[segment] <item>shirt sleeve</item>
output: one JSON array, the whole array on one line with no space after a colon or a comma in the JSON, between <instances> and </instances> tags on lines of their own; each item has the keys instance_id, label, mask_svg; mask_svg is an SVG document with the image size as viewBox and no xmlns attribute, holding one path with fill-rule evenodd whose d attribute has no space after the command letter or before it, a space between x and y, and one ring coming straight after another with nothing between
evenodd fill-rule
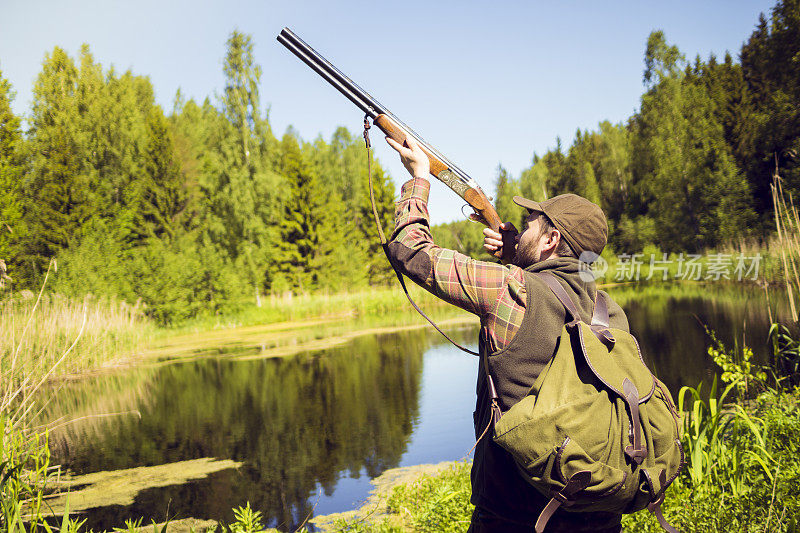
<instances>
[{"instance_id":1,"label":"shirt sleeve","mask_svg":"<svg viewBox=\"0 0 800 533\"><path fill-rule=\"evenodd\" d=\"M434 244L431 234L427 206L430 184L426 179L415 178L402 185L400 199L396 205L395 226L388 248L393 261L402 273L430 292L448 302L482 317L492 312L507 283L511 271L508 267L495 263L476 260L456 251L442 248Z\"/></svg>"}]
</instances>

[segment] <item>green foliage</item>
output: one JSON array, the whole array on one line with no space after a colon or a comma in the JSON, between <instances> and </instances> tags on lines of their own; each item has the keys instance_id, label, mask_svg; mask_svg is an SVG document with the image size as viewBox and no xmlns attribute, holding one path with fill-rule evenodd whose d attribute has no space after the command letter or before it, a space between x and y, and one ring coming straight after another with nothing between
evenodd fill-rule
<instances>
[{"instance_id":1,"label":"green foliage","mask_svg":"<svg viewBox=\"0 0 800 533\"><path fill-rule=\"evenodd\" d=\"M748 416L758 420L763 432L766 450L774 460L768 473L758 461L751 461L743 467L744 486L738 496L732 494L730 485L710 476L700 480L697 486L691 481L689 472L677 480L667 493L662 509L667 519L680 530L701 531L783 532L796 530L800 514L800 491L797 486L800 479L800 389L787 393L768 392L761 394L748 411ZM623 517L623 525L626 531L658 532L662 530L653 516L648 513L641 512ZM756 455L764 455L758 439L750 439L744 450ZM716 459L726 461L725 456Z\"/></svg>"},{"instance_id":2,"label":"green foliage","mask_svg":"<svg viewBox=\"0 0 800 533\"><path fill-rule=\"evenodd\" d=\"M742 345L740 350L737 339L733 350L729 350L717 337L715 333L706 326L704 326L706 333L710 337L712 344L708 349L708 354L722 370L721 380L726 383L735 383L739 397L744 398L751 392L751 387L762 388L766 387L766 374L764 370L752 364L753 352L751 348L746 345Z\"/></svg>"},{"instance_id":3,"label":"green foliage","mask_svg":"<svg viewBox=\"0 0 800 533\"><path fill-rule=\"evenodd\" d=\"M144 76L102 68L85 44L75 60L58 46L46 55L34 86L29 132L23 133L20 119L9 110L13 92L0 72L0 252L16 290L37 287L52 256L63 266L54 287L69 295L95 294L145 302L148 313L162 323L233 310L250 301L258 307L269 294L348 290L385 284L393 279L376 238L366 182L365 149L361 138L340 127L329 140L276 140L261 100L261 74L251 36L234 30L227 40L223 61L224 89L215 101L185 101L179 91L169 117L155 103L151 82ZM800 191L800 134L798 129L800 8L799 0L779 0L742 46L740 64L729 55L688 62L660 30L650 34L644 54L644 90L639 111L622 124L600 123L595 131L577 131L570 147L560 141L515 178L499 167L495 202L502 217L520 226L525 213L509 200L515 193L538 200L566 192L580 193L603 207L609 220L609 245L616 252L638 252L651 243L666 251L685 252L723 246L742 237L763 235L772 214L768 177L776 165L788 192ZM457 222L434 229L435 238L472 256L484 258L479 227ZM372 160L378 216L385 230L392 223L394 186L377 161Z\"/></svg>"},{"instance_id":4,"label":"green foliage","mask_svg":"<svg viewBox=\"0 0 800 533\"><path fill-rule=\"evenodd\" d=\"M332 252L336 249L342 236L335 225L335 221L343 220L331 208L341 207L341 202L335 199L330 205L326 205L327 199L315 172L301 151L296 138L292 135L287 133L282 140L280 170L287 180L288 196L280 222L281 237L279 243L280 254L278 260L279 265L275 283L278 292L299 288L300 292L319 287L319 277L326 274L325 269L333 269L336 265L331 259Z\"/></svg>"},{"instance_id":5,"label":"green foliage","mask_svg":"<svg viewBox=\"0 0 800 533\"><path fill-rule=\"evenodd\" d=\"M468 220L461 220L459 221L439 224L431 227L431 234L435 243L441 247L455 250L474 258L484 260L492 260L483 247L483 225L479 223ZM515 226L519 226L515 220Z\"/></svg>"},{"instance_id":6,"label":"green foliage","mask_svg":"<svg viewBox=\"0 0 800 533\"><path fill-rule=\"evenodd\" d=\"M22 178L26 171L26 161L23 151L25 147L21 129L21 119L14 115L11 109L11 102L14 95L10 84L2 75L0 70L0 259L9 260L16 255L16 251L12 246L12 237L24 235L24 227L22 223ZM0 287L11 279L0 274Z\"/></svg>"},{"instance_id":7,"label":"green foliage","mask_svg":"<svg viewBox=\"0 0 800 533\"><path fill-rule=\"evenodd\" d=\"M616 252L639 252L646 244L656 244L665 251L694 251L726 245L744 237L758 237L770 223L772 211L768 177L773 173L776 162L788 192L800 191L800 136L797 126L799 89L797 58L800 53L800 1L778 0L769 19L764 16L741 51L741 64L736 64L729 53L719 62L714 56L688 64L679 49L668 42L662 31L653 31L646 42L643 79L645 86L640 108L623 126L600 122L599 131L579 131L565 155L558 139L556 148L533 158L531 167L523 171L518 180L509 178L503 187L518 185L523 196L540 199L567 192L580 193L603 207L609 222L609 242Z\"/></svg>"},{"instance_id":8,"label":"green foliage","mask_svg":"<svg viewBox=\"0 0 800 533\"><path fill-rule=\"evenodd\" d=\"M11 88L0 74L0 252L18 289L37 287L51 257L58 257L61 269L52 288L69 296L80 297L88 293L130 301L143 300L147 313L162 324L235 309L248 300L259 306L268 293L344 290L389 282L391 273L375 236L367 188L364 144L342 127L330 141L301 146L295 137L277 142L260 101L261 68L255 63L252 37L234 30L227 41L224 62L225 88L216 107L207 99L201 106L177 93L173 114L167 118L156 103L148 78L101 68L84 45L76 62L58 47L47 55L35 86L29 135L22 135L19 118L10 113ZM392 224L394 187L387 173L373 160L377 208L384 228Z\"/></svg>"},{"instance_id":9,"label":"green foliage","mask_svg":"<svg viewBox=\"0 0 800 533\"><path fill-rule=\"evenodd\" d=\"M424 476L410 483L396 487L388 500L390 511L401 516L415 531L435 533L452 533L465 531L469 524L473 508L469 501L471 490L469 478L471 463L461 462L434 476Z\"/></svg>"},{"instance_id":10,"label":"green foliage","mask_svg":"<svg viewBox=\"0 0 800 533\"><path fill-rule=\"evenodd\" d=\"M735 165L730 148L725 142L722 125L714 119L714 104L705 87L694 82L682 73L683 58L665 42L660 32L654 32L649 42L653 47L653 86L642 98L642 108L635 120L636 156L647 160L650 167L637 178L649 184L651 211L659 229L658 244L668 251L688 250L692 251L730 241L753 220L749 186Z\"/></svg>"},{"instance_id":11,"label":"green foliage","mask_svg":"<svg viewBox=\"0 0 800 533\"><path fill-rule=\"evenodd\" d=\"M790 386L795 385L800 381L800 342L793 337L787 327L782 324L775 323L771 326L767 341L770 343L772 359L770 362L770 368L774 370L774 380L779 387L786 385Z\"/></svg>"},{"instance_id":12,"label":"green foliage","mask_svg":"<svg viewBox=\"0 0 800 533\"><path fill-rule=\"evenodd\" d=\"M35 524L38 520L42 511L43 493L41 487L47 477L50 457L46 435L31 434L21 431L13 425L4 412L0 417L0 428L2 435L0 462L0 528L20 530L22 526L22 515L31 514Z\"/></svg>"},{"instance_id":13,"label":"green foliage","mask_svg":"<svg viewBox=\"0 0 800 533\"><path fill-rule=\"evenodd\" d=\"M408 530L402 527L393 525L386 520L375 523L362 520L349 521L344 519L335 521L330 531L337 533L403 533ZM298 533L306 533L303 529Z\"/></svg>"},{"instance_id":14,"label":"green foliage","mask_svg":"<svg viewBox=\"0 0 800 533\"><path fill-rule=\"evenodd\" d=\"M260 512L252 509L248 501L245 506L234 509L235 522L231 525L229 529L231 533L254 533L263 530L264 526L261 521L262 515Z\"/></svg>"},{"instance_id":15,"label":"green foliage","mask_svg":"<svg viewBox=\"0 0 800 533\"><path fill-rule=\"evenodd\" d=\"M508 171L499 164L497 168L495 208L502 221L514 223L515 227L519 227L520 214L525 211L513 202L513 197L520 194L518 182L510 178Z\"/></svg>"},{"instance_id":16,"label":"green foliage","mask_svg":"<svg viewBox=\"0 0 800 533\"><path fill-rule=\"evenodd\" d=\"M680 389L678 400L678 410L684 414L684 429L682 441L686 457L686 471L693 488L697 490L709 484L722 487L734 497L742 497L750 489L749 478L756 467L773 482L774 459L767 449L768 430L763 420L748 413L740 404L725 404L726 398L737 385L736 380L729 384L722 393L718 395L716 376L711 387L710 394L707 402L702 398L700 385L697 389L685 386Z\"/></svg>"}]
</instances>

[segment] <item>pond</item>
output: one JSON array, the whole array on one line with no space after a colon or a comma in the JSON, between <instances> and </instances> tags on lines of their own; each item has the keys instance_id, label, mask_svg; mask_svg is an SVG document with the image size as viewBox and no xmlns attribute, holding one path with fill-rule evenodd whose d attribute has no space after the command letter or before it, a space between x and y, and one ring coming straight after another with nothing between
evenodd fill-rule
<instances>
[{"instance_id":1,"label":"pond","mask_svg":"<svg viewBox=\"0 0 800 533\"><path fill-rule=\"evenodd\" d=\"M76 422L56 427L50 437L55 461L76 474L160 465L202 458L228 459L242 464L237 468L217 469L197 478L140 490L128 502L85 510L86 528L103 529L121 525L128 517L162 521L168 516L232 521L232 508L247 503L264 514L268 526L290 531L310 517L356 508L372 488L369 481L392 467L464 459L474 443L472 425L477 360L447 344L428 328L356 337L343 346L281 358L257 358L258 350L226 356L224 343L217 347L218 356L160 365L68 384L54 392L47 414L50 420L78 418ZM770 323L763 291L752 286L679 286L608 289L626 311L649 365L675 395L682 385L708 384L717 370L705 352L709 341L702 324L708 324L726 344L747 342L762 362L767 356L765 342ZM449 329L457 341L475 347L477 324ZM787 312L782 304L771 311L775 317ZM84 416L100 412L109 416Z\"/></svg>"}]
</instances>

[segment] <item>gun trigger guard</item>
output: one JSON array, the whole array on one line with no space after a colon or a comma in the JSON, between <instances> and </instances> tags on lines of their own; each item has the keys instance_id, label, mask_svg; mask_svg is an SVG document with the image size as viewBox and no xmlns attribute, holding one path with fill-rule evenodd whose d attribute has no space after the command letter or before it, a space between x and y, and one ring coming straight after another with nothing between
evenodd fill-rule
<instances>
[{"instance_id":1,"label":"gun trigger guard","mask_svg":"<svg viewBox=\"0 0 800 533\"><path fill-rule=\"evenodd\" d=\"M464 212L464 208L469 207L470 207L469 204L463 204L461 208L462 215L469 221L475 223L480 223L477 221L472 219L470 215L472 215Z\"/></svg>"}]
</instances>

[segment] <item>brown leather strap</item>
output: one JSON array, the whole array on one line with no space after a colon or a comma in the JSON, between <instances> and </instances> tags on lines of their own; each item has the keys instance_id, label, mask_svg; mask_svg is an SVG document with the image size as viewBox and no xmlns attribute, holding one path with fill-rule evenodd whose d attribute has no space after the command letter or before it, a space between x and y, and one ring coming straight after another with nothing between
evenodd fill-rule
<instances>
[{"instance_id":1,"label":"brown leather strap","mask_svg":"<svg viewBox=\"0 0 800 533\"><path fill-rule=\"evenodd\" d=\"M651 512L657 519L662 528L669 533L680 533L680 531L670 524L665 518L662 513L660 503L662 502L657 502L659 503L649 505L648 508Z\"/></svg>"},{"instance_id":2,"label":"brown leather strap","mask_svg":"<svg viewBox=\"0 0 800 533\"><path fill-rule=\"evenodd\" d=\"M639 413L639 394L637 389L631 380L626 377L623 382L623 387L624 399L629 409L631 419L632 445L628 445L625 449L625 454L639 466L647 455L647 450L644 445Z\"/></svg>"},{"instance_id":3,"label":"brown leather strap","mask_svg":"<svg viewBox=\"0 0 800 533\"><path fill-rule=\"evenodd\" d=\"M566 309L572 318L572 321L567 324L569 326L573 326L580 322L581 320L579 312L573 301L569 296L553 274L548 272L536 272L535 275L549 287L554 294Z\"/></svg>"},{"instance_id":4,"label":"brown leather strap","mask_svg":"<svg viewBox=\"0 0 800 533\"><path fill-rule=\"evenodd\" d=\"M608 328L609 326L609 317L607 303L603 294L599 290L596 294L595 306L591 324L593 326L598 326Z\"/></svg>"},{"instance_id":5,"label":"brown leather strap","mask_svg":"<svg viewBox=\"0 0 800 533\"><path fill-rule=\"evenodd\" d=\"M609 329L607 304L602 294L598 292L596 298L595 307L590 328L593 333L609 350L613 347L615 340ZM554 294L564 306L572 318L566 325L572 327L581 321L580 315L576 306L566 291L553 274L549 272L535 272L534 274L548 286Z\"/></svg>"},{"instance_id":6,"label":"brown leather strap","mask_svg":"<svg viewBox=\"0 0 800 533\"><path fill-rule=\"evenodd\" d=\"M669 533L680 533L680 531L669 523L662 514L661 505L664 499L667 486L667 481L666 470L662 469L659 476L661 486L660 491L656 492L654 485L647 470L642 470L650 486L650 491L654 498L648 505L648 509L657 519L662 528Z\"/></svg>"},{"instance_id":7,"label":"brown leather strap","mask_svg":"<svg viewBox=\"0 0 800 533\"><path fill-rule=\"evenodd\" d=\"M571 476L566 485L560 492L554 492L551 499L540 514L535 525L535 529L536 533L542 533L551 517L560 506L570 507L574 502L574 495L587 487L591 482L591 472L587 470L583 470L576 473Z\"/></svg>"},{"instance_id":8,"label":"brown leather strap","mask_svg":"<svg viewBox=\"0 0 800 533\"><path fill-rule=\"evenodd\" d=\"M610 350L613 348L616 340L609 330L609 319L607 303L604 294L598 291L596 296L594 312L592 317L591 330L600 341Z\"/></svg>"},{"instance_id":9,"label":"brown leather strap","mask_svg":"<svg viewBox=\"0 0 800 533\"><path fill-rule=\"evenodd\" d=\"M491 418L490 422L492 426L498 422L502 416L502 412L499 406L499 398L488 365L488 355L483 354L481 357L486 376L489 395L491 414Z\"/></svg>"}]
</instances>

